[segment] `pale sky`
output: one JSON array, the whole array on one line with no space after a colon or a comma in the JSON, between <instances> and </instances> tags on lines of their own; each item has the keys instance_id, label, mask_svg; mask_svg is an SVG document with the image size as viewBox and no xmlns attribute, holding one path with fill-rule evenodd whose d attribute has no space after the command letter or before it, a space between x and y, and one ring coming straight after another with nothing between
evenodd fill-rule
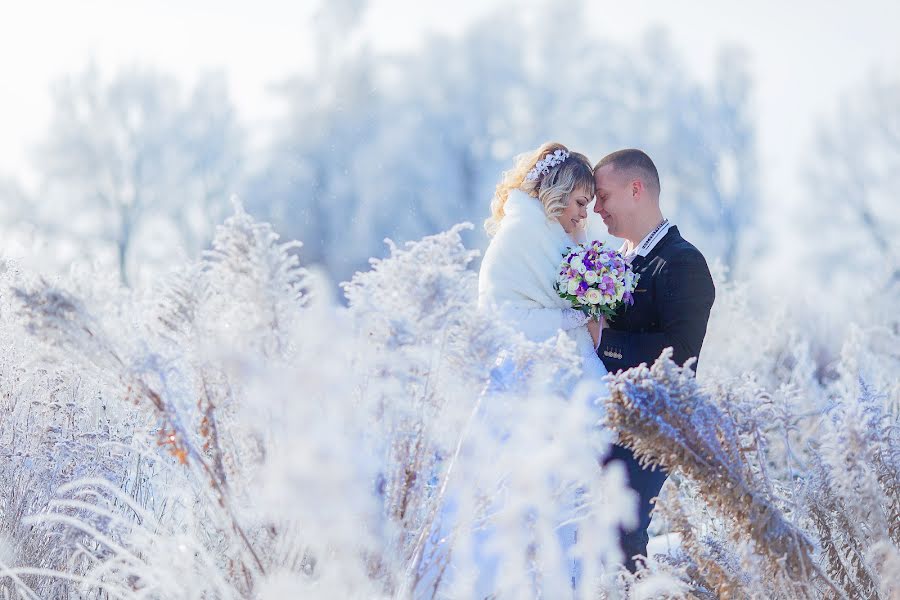
<instances>
[{"instance_id":1,"label":"pale sky","mask_svg":"<svg viewBox=\"0 0 900 600\"><path fill-rule=\"evenodd\" d=\"M49 86L56 77L81 70L92 58L107 75L118 65L136 63L153 65L192 81L201 69L225 69L231 82L233 98L257 139L280 107L267 93L266 86L304 67L310 52L308 32L317 1L155 0L57 2L36 0L7 3L0 13L0 177L13 175L31 185L30 149L45 133L50 112ZM594 1L589 15L597 35L620 42L636 41L649 26L664 25L681 55L698 76L707 77L714 66L717 49L726 43L737 43L749 51L753 73L764 193L769 196L796 193L797 175L816 120L835 111L840 94L859 84L871 69L900 69L900 2L889 0L827 1L720 1ZM413 0L372 0L364 18L364 31L379 51L409 51L435 32L453 35L497 5L489 0L456 0L452 3L431 3ZM536 2L518 2L519 10L536 10Z\"/></svg>"}]
</instances>

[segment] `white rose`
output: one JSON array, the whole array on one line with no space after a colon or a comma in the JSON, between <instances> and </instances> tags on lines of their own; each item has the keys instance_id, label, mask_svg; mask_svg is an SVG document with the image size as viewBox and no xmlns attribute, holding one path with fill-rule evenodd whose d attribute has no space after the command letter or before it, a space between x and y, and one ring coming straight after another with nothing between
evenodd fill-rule
<instances>
[{"instance_id":1,"label":"white rose","mask_svg":"<svg viewBox=\"0 0 900 600\"><path fill-rule=\"evenodd\" d=\"M584 295L585 298L589 304L595 305L600 303L602 299L602 295L600 291L593 288L588 290Z\"/></svg>"},{"instance_id":2,"label":"white rose","mask_svg":"<svg viewBox=\"0 0 900 600\"><path fill-rule=\"evenodd\" d=\"M598 277L597 273L592 270L587 270L584 274L584 279L589 285L593 284L597 281Z\"/></svg>"},{"instance_id":3,"label":"white rose","mask_svg":"<svg viewBox=\"0 0 900 600\"><path fill-rule=\"evenodd\" d=\"M567 289L568 294L575 294L579 286L579 282L575 279L568 280Z\"/></svg>"},{"instance_id":4,"label":"white rose","mask_svg":"<svg viewBox=\"0 0 900 600\"><path fill-rule=\"evenodd\" d=\"M570 266L574 269L583 274L586 270L586 268L583 264L582 260L580 256L576 255L570 262Z\"/></svg>"}]
</instances>

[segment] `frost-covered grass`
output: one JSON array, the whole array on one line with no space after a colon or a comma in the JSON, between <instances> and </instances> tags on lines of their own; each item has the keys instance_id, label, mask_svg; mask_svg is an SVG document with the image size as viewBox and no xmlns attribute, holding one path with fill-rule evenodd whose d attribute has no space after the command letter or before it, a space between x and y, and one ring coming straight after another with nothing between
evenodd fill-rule
<instances>
[{"instance_id":1,"label":"frost-covered grass","mask_svg":"<svg viewBox=\"0 0 900 600\"><path fill-rule=\"evenodd\" d=\"M900 589L900 377L900 328L895 320L829 324L813 308L763 312L739 283L721 281L696 381L665 360L614 378L607 421L648 460L671 471L652 529L682 540L633 577L620 571L614 531L634 510L620 469L597 465L607 446L591 391L578 386L572 347L562 338L532 345L474 310L476 254L461 245L460 227L392 251L344 286L348 307L329 296L330 284L299 266L292 244L281 244L270 227L239 210L219 229L211 251L148 289L126 293L104 275L78 271L66 280L47 282L8 263L0 276L0 410L0 595L27 598L469 598L478 569L473 553L478 531L490 526L504 598L561 597L568 578L556 536L577 525L579 542L572 550L583 562L581 597L890 598Z\"/></svg>"}]
</instances>

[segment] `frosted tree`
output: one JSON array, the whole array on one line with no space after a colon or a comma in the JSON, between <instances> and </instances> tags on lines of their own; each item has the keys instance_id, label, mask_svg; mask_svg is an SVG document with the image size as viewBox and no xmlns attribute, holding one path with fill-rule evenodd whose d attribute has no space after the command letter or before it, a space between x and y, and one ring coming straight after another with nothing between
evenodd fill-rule
<instances>
[{"instance_id":1,"label":"frosted tree","mask_svg":"<svg viewBox=\"0 0 900 600\"><path fill-rule=\"evenodd\" d=\"M9 234L9 230L13 228L15 223L22 221L26 214L26 206L27 198L25 193L18 181L0 176L0 226L5 232L4 238L8 238Z\"/></svg>"},{"instance_id":2,"label":"frosted tree","mask_svg":"<svg viewBox=\"0 0 900 600\"><path fill-rule=\"evenodd\" d=\"M374 93L373 66L365 56L360 56L358 60L332 73L329 78L307 80L295 79L282 86L283 98L291 107L291 113L281 128L284 133L275 143L269 166L250 182L246 194L248 211L286 225L283 229L288 236L305 241L304 260L325 266L330 272L346 274L364 266L367 256L348 247L339 253L334 251L340 245L345 245L361 204L369 201L367 190L377 189L378 180L361 181L362 162L370 161L375 165L382 165L385 157L378 155L378 149L370 147L380 123L385 119L381 98ZM379 177L391 177L385 171Z\"/></svg>"},{"instance_id":3,"label":"frosted tree","mask_svg":"<svg viewBox=\"0 0 900 600\"><path fill-rule=\"evenodd\" d=\"M823 231L829 232L828 244L817 244L807 250L807 255L822 276L832 279L836 275L847 284L853 281L864 271L868 280L877 279L881 291L900 284L900 243L892 233L900 223L900 214L896 209L895 188L900 172L900 80L895 76L872 74L858 88L846 94L833 116L821 125L809 153L808 165L809 199L803 206L803 216L807 231L814 230L824 240Z\"/></svg>"},{"instance_id":4,"label":"frosted tree","mask_svg":"<svg viewBox=\"0 0 900 600\"><path fill-rule=\"evenodd\" d=\"M3 201L2 206L3 213L0 213L0 217L2 217L3 222L10 222L20 208L25 199L25 195L19 183L14 179L4 177L0 176L0 197Z\"/></svg>"},{"instance_id":5,"label":"frosted tree","mask_svg":"<svg viewBox=\"0 0 900 600\"><path fill-rule=\"evenodd\" d=\"M590 14L583 2L563 7L548 2L532 12L543 17L531 20L528 12L495 14L475 23L459 39L429 38L420 51L405 56L378 56L364 51L366 44L350 34L340 63L293 79L285 89L290 108L272 149L269 166L255 178L247 197L249 210L272 221L287 235L305 240L305 259L325 266L335 278L345 278L380 251L381 238L414 239L441 231L462 220L480 223L486 216L493 187L513 156L549 139L557 139L594 158L625 145L647 148L662 170L670 216L695 239L704 236L709 256L720 256L733 268L754 207L756 166L753 125L748 105L750 78L737 51L723 51L720 70L712 85L700 85L677 59L678 52L662 31L653 30L634 46L603 42L590 31ZM559 50L559 39L571 40L563 56ZM475 246L486 242L482 233L474 233ZM571 56L597 57L593 60L571 60Z\"/></svg>"},{"instance_id":6,"label":"frosted tree","mask_svg":"<svg viewBox=\"0 0 900 600\"><path fill-rule=\"evenodd\" d=\"M315 58L317 75L321 78L331 74L335 69L339 69L347 54L352 51L352 45L349 40L357 29L365 12L368 0L340 0L334 1L318 0L313 16L313 35L316 53Z\"/></svg>"},{"instance_id":7,"label":"frosted tree","mask_svg":"<svg viewBox=\"0 0 900 600\"><path fill-rule=\"evenodd\" d=\"M358 170L364 160L380 166L384 158L374 153L371 143L379 126L387 118L378 88L376 64L357 30L366 6L365 0L342 0L338 2L319 2L314 10L313 63L311 72L290 77L274 87L275 93L287 108L277 127L265 165L248 181L244 197L249 211L276 224L286 236L304 241L303 260L323 266L330 272L349 276L353 271L364 267L367 256L353 251L332 252L332 245L346 240L359 206L366 201L366 190L377 184L377 179L361 185Z\"/></svg>"},{"instance_id":8,"label":"frosted tree","mask_svg":"<svg viewBox=\"0 0 900 600\"><path fill-rule=\"evenodd\" d=\"M211 238L213 225L225 214L228 199L240 175L242 134L228 96L225 79L219 75L203 76L187 95L172 76L138 67L121 71L106 81L96 68L90 67L79 74L62 79L53 90L54 112L47 137L38 150L38 165L44 177L43 204L33 206L38 224L59 234L113 246L122 284L129 283L129 258L136 245L145 243L143 250L154 256L173 241L189 252L198 252Z\"/></svg>"},{"instance_id":9,"label":"frosted tree","mask_svg":"<svg viewBox=\"0 0 900 600\"><path fill-rule=\"evenodd\" d=\"M696 228L696 232L712 242L706 251L713 256L719 258L731 272L740 267L741 249L754 225L758 196L758 169L756 147L755 125L750 107L752 83L746 64L746 55L740 48L730 47L721 50L717 58L715 75L710 90L687 89L670 107L673 123L662 155L671 166L678 213Z\"/></svg>"}]
</instances>

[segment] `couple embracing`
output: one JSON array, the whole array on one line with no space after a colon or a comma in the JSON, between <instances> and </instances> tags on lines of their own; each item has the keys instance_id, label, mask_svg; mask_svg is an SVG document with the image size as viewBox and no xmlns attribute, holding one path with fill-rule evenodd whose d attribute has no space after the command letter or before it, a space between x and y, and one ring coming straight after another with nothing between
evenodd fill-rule
<instances>
[{"instance_id":1,"label":"couple embracing","mask_svg":"<svg viewBox=\"0 0 900 600\"><path fill-rule=\"evenodd\" d=\"M634 148L608 154L593 167L585 156L556 143L546 143L534 152L519 157L514 168L504 174L497 188L485 226L491 238L479 274L479 307L496 313L533 341L542 341L563 331L573 338L581 357L583 377L597 378L644 363L652 364L666 347L673 348L673 360L679 364L699 356L716 291L704 256L680 235L678 228L664 217L660 205L660 183L657 168L647 154ZM619 310L614 318L596 320L561 297L554 286L565 248L585 241L585 227L589 209L600 215L610 235L625 240L620 252L639 277L631 305ZM630 450L615 444L606 460L624 462L630 486L639 496L638 527L620 532L620 543L629 571L635 571L634 556L646 555L652 498L658 494L667 476L660 470L642 469Z\"/></svg>"}]
</instances>

